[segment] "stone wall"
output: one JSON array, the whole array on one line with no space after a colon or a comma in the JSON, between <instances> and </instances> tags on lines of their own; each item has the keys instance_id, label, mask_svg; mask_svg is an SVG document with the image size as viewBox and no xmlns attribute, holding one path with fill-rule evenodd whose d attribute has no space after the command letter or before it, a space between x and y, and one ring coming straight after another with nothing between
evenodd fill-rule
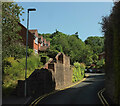
<instances>
[{"instance_id":1,"label":"stone wall","mask_svg":"<svg viewBox=\"0 0 120 106\"><path fill-rule=\"evenodd\" d=\"M39 96L52 91L55 90L62 88L64 88L66 86L70 85L72 82L72 70L70 68L70 61L69 57L62 53L58 53L56 57L53 59L49 58L51 59L49 60L42 69L36 69L30 76L27 80L27 92L28 96L30 96L39 95ZM24 81L18 81L17 91L17 95L20 96L24 96Z\"/></svg>"},{"instance_id":2,"label":"stone wall","mask_svg":"<svg viewBox=\"0 0 120 106\"><path fill-rule=\"evenodd\" d=\"M73 72L70 68L70 61L69 57L65 56L65 63L64 68L65 66L64 73L64 85L66 86L71 84L72 82L72 76Z\"/></svg>"},{"instance_id":3,"label":"stone wall","mask_svg":"<svg viewBox=\"0 0 120 106\"><path fill-rule=\"evenodd\" d=\"M59 89L71 84L72 82L72 70L70 70L70 61L69 57L62 53L58 53L56 57L55 56L56 62L54 63L55 65L54 64L55 75L56 89Z\"/></svg>"},{"instance_id":4,"label":"stone wall","mask_svg":"<svg viewBox=\"0 0 120 106\"><path fill-rule=\"evenodd\" d=\"M30 76L27 80L27 95L30 96L35 96L33 95L37 96L37 95L39 96L52 91L55 89L55 80L52 74L49 70L45 69L41 68L43 69L36 69ZM17 95L20 96L24 96L24 89L25 81L23 81L19 80L18 82L17 91Z\"/></svg>"},{"instance_id":5,"label":"stone wall","mask_svg":"<svg viewBox=\"0 0 120 106\"><path fill-rule=\"evenodd\" d=\"M64 68L63 64L59 63L60 64L56 64L55 67L55 79L56 85L56 89L58 89L64 86ZM57 73L56 71L57 69Z\"/></svg>"}]
</instances>

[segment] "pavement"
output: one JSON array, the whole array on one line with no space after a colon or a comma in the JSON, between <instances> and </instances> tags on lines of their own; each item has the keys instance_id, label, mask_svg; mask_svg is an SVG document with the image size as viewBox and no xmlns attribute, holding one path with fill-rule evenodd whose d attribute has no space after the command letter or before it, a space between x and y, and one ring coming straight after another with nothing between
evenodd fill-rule
<instances>
[{"instance_id":1,"label":"pavement","mask_svg":"<svg viewBox=\"0 0 120 106\"><path fill-rule=\"evenodd\" d=\"M12 95L13 96L3 97L2 98L2 106L5 106L9 104L15 105L19 105L23 106L23 105L27 104L27 102L32 98L30 97L20 97Z\"/></svg>"}]
</instances>

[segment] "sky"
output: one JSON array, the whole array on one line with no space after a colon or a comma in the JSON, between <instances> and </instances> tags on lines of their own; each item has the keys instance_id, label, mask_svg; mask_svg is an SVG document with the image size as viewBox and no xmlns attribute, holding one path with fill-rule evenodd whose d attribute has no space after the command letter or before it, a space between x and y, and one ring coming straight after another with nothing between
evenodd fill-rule
<instances>
[{"instance_id":1,"label":"sky","mask_svg":"<svg viewBox=\"0 0 120 106\"><path fill-rule=\"evenodd\" d=\"M31 11L29 15L29 29L37 29L38 31L38 33L52 33L56 31L56 29L59 31L69 35L75 34L77 31L79 35L79 38L83 41L88 38L86 37L93 36L103 36L103 34L101 30L101 25L99 24L102 20L102 16L107 16L109 15L111 10L112 10L113 4L112 2L17 2L18 5L23 7L25 12L20 18L22 24L26 27L27 25L27 9L30 8L36 8L36 11ZM22 19L23 17L24 21L22 21Z\"/></svg>"}]
</instances>

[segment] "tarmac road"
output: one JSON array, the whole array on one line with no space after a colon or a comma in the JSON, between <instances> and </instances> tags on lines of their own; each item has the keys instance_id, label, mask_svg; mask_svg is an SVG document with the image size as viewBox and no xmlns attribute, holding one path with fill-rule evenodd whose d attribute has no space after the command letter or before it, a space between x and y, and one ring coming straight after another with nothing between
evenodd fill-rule
<instances>
[{"instance_id":1,"label":"tarmac road","mask_svg":"<svg viewBox=\"0 0 120 106\"><path fill-rule=\"evenodd\" d=\"M84 81L77 85L75 85L75 86L65 90L60 91L54 94L48 96L39 101L37 104L102 104L99 98L97 93L103 88L104 88L104 73L90 73L90 76Z\"/></svg>"}]
</instances>

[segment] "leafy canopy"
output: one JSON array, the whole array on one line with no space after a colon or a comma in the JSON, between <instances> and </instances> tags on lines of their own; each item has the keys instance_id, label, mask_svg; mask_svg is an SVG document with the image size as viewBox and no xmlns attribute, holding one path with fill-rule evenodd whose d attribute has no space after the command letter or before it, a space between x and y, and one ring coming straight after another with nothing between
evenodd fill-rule
<instances>
[{"instance_id":1,"label":"leafy canopy","mask_svg":"<svg viewBox=\"0 0 120 106\"><path fill-rule=\"evenodd\" d=\"M23 8L20 6L18 6L18 4L11 2L2 2L2 44L3 48L2 50L3 58L11 56L15 56L16 55L15 52L17 47L17 49L22 47L21 46L20 43L19 45L17 41L20 39L22 38L19 36L18 35L18 30L19 32L21 28L20 27L18 24L19 21L20 23L20 19L19 16L23 14L22 13Z\"/></svg>"}]
</instances>

